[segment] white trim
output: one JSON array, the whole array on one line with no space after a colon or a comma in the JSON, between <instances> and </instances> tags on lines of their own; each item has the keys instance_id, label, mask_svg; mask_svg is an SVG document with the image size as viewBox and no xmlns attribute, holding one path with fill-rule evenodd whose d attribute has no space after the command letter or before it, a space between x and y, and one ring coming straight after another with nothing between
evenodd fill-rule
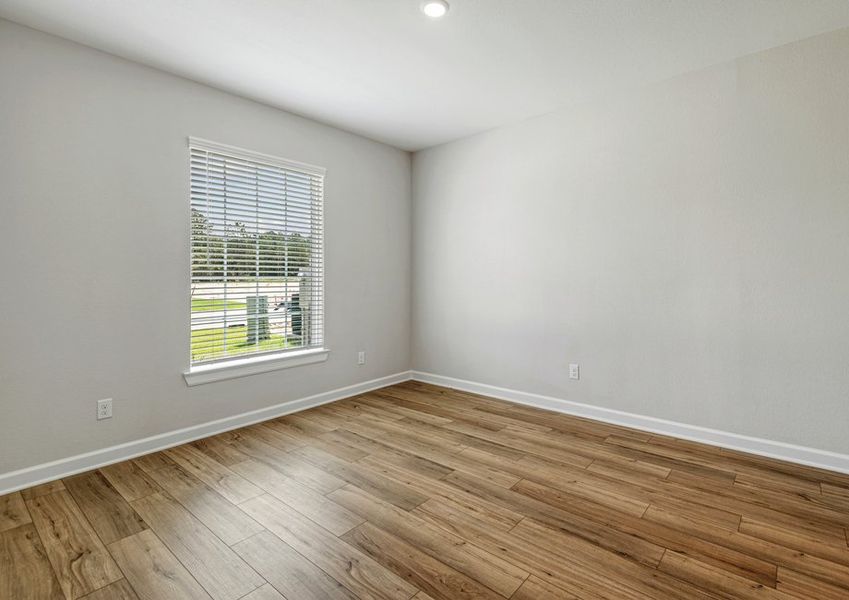
<instances>
[{"instance_id":1,"label":"white trim","mask_svg":"<svg viewBox=\"0 0 849 600\"><path fill-rule=\"evenodd\" d=\"M412 379L549 410L679 438L843 473L849 473L849 455L746 436L573 402L561 399L417 371L405 371L388 376L336 389L269 407L58 460L0 475L0 495L154 452L241 427L264 421Z\"/></svg>"},{"instance_id":2,"label":"white trim","mask_svg":"<svg viewBox=\"0 0 849 600\"><path fill-rule=\"evenodd\" d=\"M258 374L276 370L283 369L326 361L330 350L321 348L266 355L262 355L192 366L189 371L184 372L183 376L188 386L192 386Z\"/></svg>"},{"instance_id":3,"label":"white trim","mask_svg":"<svg viewBox=\"0 0 849 600\"><path fill-rule=\"evenodd\" d=\"M0 475L0 496L22 489L175 446L230 430L253 424L409 380L411 372L406 371L332 390L307 397L217 420L74 456L7 473Z\"/></svg>"},{"instance_id":4,"label":"white trim","mask_svg":"<svg viewBox=\"0 0 849 600\"><path fill-rule=\"evenodd\" d=\"M323 177L326 175L326 168L319 166L283 158L247 149L190 136L188 142L190 148L195 148L244 159L252 160L270 165L303 172Z\"/></svg>"},{"instance_id":5,"label":"white trim","mask_svg":"<svg viewBox=\"0 0 849 600\"><path fill-rule=\"evenodd\" d=\"M828 470L849 474L849 455L754 437L600 407L532 393L418 371L412 371L412 378L419 381L479 394L526 405L673 437Z\"/></svg>"}]
</instances>

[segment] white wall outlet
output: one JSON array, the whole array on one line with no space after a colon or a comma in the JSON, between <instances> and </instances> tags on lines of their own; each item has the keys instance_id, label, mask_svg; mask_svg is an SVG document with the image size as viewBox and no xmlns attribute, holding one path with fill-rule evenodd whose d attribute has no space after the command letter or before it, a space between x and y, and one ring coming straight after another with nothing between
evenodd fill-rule
<instances>
[{"instance_id":1,"label":"white wall outlet","mask_svg":"<svg viewBox=\"0 0 849 600\"><path fill-rule=\"evenodd\" d=\"M365 351L359 351L358 354L358 365L364 365L366 361L365 355Z\"/></svg>"},{"instance_id":2,"label":"white wall outlet","mask_svg":"<svg viewBox=\"0 0 849 600\"><path fill-rule=\"evenodd\" d=\"M112 418L112 401L111 397L106 399L102 399L97 402L97 420L100 420Z\"/></svg>"},{"instance_id":3,"label":"white wall outlet","mask_svg":"<svg viewBox=\"0 0 849 600\"><path fill-rule=\"evenodd\" d=\"M579 364L569 364L569 379L580 380L580 368Z\"/></svg>"}]
</instances>

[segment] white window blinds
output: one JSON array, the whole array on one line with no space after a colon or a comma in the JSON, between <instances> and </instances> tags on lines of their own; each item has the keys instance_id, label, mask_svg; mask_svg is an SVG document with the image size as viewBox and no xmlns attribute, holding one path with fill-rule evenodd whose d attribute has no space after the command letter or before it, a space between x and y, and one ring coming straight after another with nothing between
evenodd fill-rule
<instances>
[{"instance_id":1,"label":"white window blinds","mask_svg":"<svg viewBox=\"0 0 849 600\"><path fill-rule=\"evenodd\" d=\"M323 191L324 169L190 137L191 219L191 364L195 365L258 354L279 353L323 346Z\"/></svg>"}]
</instances>

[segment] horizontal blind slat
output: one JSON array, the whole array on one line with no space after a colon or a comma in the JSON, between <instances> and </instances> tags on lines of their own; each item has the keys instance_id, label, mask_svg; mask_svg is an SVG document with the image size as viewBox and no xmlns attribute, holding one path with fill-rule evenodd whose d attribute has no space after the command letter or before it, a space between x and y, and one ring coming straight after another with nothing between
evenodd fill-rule
<instances>
[{"instance_id":1,"label":"horizontal blind slat","mask_svg":"<svg viewBox=\"0 0 849 600\"><path fill-rule=\"evenodd\" d=\"M306 166L307 171L298 171L290 162L246 151L242 156L191 146L190 151L190 203L192 211L192 314L191 318L192 364L214 362L234 357L315 347L323 344L323 174L323 169ZM248 314L248 303L261 302L265 298L261 315ZM252 327L259 335L251 336Z\"/></svg>"}]
</instances>

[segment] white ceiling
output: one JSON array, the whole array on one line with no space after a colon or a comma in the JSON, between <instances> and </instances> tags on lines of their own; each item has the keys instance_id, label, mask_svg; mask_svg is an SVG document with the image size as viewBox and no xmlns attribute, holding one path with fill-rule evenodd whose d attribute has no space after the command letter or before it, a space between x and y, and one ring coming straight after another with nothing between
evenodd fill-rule
<instances>
[{"instance_id":1,"label":"white ceiling","mask_svg":"<svg viewBox=\"0 0 849 600\"><path fill-rule=\"evenodd\" d=\"M652 82L834 29L849 26L849 0L451 0L451 11L442 20L430 20L419 12L420 0L0 0L0 16L409 150L417 150L542 113L614 90Z\"/></svg>"}]
</instances>

